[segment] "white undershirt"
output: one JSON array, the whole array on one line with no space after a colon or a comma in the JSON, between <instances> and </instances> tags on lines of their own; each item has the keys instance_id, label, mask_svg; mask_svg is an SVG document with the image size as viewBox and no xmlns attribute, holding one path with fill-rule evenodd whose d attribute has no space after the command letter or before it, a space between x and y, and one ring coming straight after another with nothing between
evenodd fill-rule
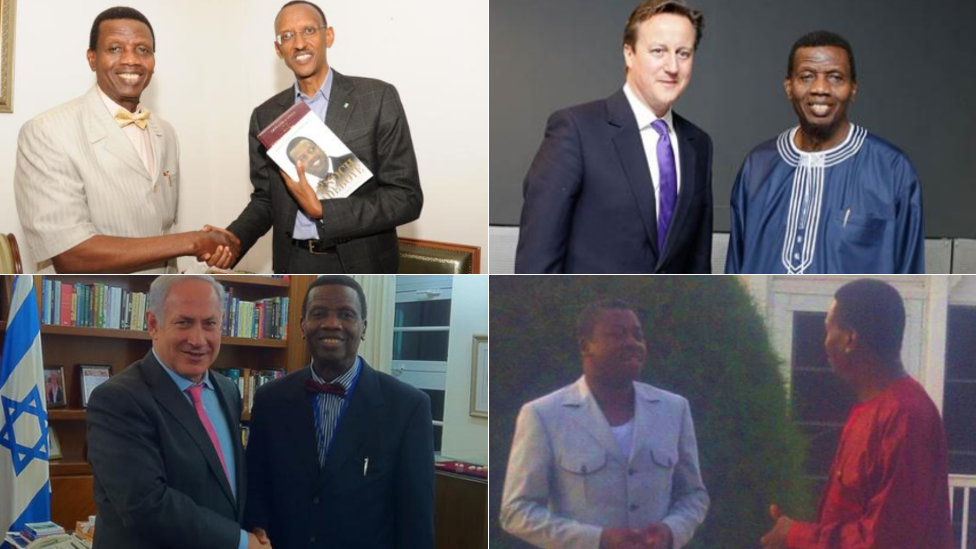
<instances>
[{"instance_id":1,"label":"white undershirt","mask_svg":"<svg viewBox=\"0 0 976 549\"><path fill-rule=\"evenodd\" d=\"M629 457L631 453L633 444L634 424L634 420L632 417L628 422L619 426L611 426L610 429L616 440L619 448L622 450L624 455Z\"/></svg>"},{"instance_id":2,"label":"white undershirt","mask_svg":"<svg viewBox=\"0 0 976 549\"><path fill-rule=\"evenodd\" d=\"M657 157L657 145L660 135L650 124L659 119L649 107L639 100L629 85L625 83L623 90L626 97L636 118L649 168L655 195L655 212L660 211L660 175ZM667 113L660 119L664 120L669 130L669 138L676 165L676 193L680 193L681 185L681 167L679 151L677 144L677 136L674 129L672 112L670 108ZM675 201L675 210L678 205Z\"/></svg>"}]
</instances>

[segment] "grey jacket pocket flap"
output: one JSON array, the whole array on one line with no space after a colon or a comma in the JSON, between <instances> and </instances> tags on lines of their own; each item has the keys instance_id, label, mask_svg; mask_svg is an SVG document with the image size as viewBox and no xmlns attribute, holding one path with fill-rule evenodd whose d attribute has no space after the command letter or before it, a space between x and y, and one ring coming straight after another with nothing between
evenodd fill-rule
<instances>
[{"instance_id":1,"label":"grey jacket pocket flap","mask_svg":"<svg viewBox=\"0 0 976 549\"><path fill-rule=\"evenodd\" d=\"M657 465L668 468L672 467L676 464L677 458L673 450L667 450L660 448L651 448L651 455L653 460Z\"/></svg>"},{"instance_id":2,"label":"grey jacket pocket flap","mask_svg":"<svg viewBox=\"0 0 976 549\"><path fill-rule=\"evenodd\" d=\"M564 469L572 473L585 475L593 473L603 468L606 463L606 454L601 452L599 453L592 452L590 453L572 453L561 456L560 461L560 466Z\"/></svg>"}]
</instances>

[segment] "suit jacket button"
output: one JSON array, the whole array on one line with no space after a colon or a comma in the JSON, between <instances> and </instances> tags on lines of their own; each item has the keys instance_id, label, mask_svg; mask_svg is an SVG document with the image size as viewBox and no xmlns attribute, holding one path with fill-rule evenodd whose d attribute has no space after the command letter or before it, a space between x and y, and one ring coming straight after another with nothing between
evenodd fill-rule
<instances>
[{"instance_id":1,"label":"suit jacket button","mask_svg":"<svg viewBox=\"0 0 976 549\"><path fill-rule=\"evenodd\" d=\"M319 498L318 497L314 497L316 498L313 498L312 502L314 505L318 505L320 502Z\"/></svg>"},{"instance_id":2,"label":"suit jacket button","mask_svg":"<svg viewBox=\"0 0 976 549\"><path fill-rule=\"evenodd\" d=\"M315 543L316 539L313 535L311 538L310 536L309 542L313 544Z\"/></svg>"},{"instance_id":3,"label":"suit jacket button","mask_svg":"<svg viewBox=\"0 0 976 549\"><path fill-rule=\"evenodd\" d=\"M628 470L628 475L633 476L635 473L636 475L636 470L632 468Z\"/></svg>"},{"instance_id":4,"label":"suit jacket button","mask_svg":"<svg viewBox=\"0 0 976 549\"><path fill-rule=\"evenodd\" d=\"M639 505L633 503L630 505L630 509L633 513L633 511L637 511L639 509Z\"/></svg>"}]
</instances>

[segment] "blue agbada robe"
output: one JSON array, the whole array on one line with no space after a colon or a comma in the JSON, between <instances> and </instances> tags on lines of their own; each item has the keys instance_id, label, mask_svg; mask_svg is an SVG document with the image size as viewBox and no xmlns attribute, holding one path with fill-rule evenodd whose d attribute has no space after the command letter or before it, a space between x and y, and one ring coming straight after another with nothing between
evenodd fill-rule
<instances>
[{"instance_id":1,"label":"blue agbada robe","mask_svg":"<svg viewBox=\"0 0 976 549\"><path fill-rule=\"evenodd\" d=\"M893 145L852 124L850 133L843 143L827 151L808 153L800 151L794 144L795 127L758 146L747 157L733 186L731 204L731 233L725 273L802 274L843 273L847 274L924 273L924 231L921 188L916 171L907 157Z\"/></svg>"}]
</instances>

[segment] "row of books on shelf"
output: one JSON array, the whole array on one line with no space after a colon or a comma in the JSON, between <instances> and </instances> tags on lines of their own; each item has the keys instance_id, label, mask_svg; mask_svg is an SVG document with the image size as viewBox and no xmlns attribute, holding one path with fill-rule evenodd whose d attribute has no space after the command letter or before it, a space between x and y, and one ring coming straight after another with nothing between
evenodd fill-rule
<instances>
[{"instance_id":1,"label":"row of books on shelf","mask_svg":"<svg viewBox=\"0 0 976 549\"><path fill-rule=\"evenodd\" d=\"M145 331L146 292L131 292L123 288L97 283L93 284L69 283L56 279L44 278L42 286L42 301L41 320L43 324L69 326Z\"/></svg>"},{"instance_id":2,"label":"row of books on shelf","mask_svg":"<svg viewBox=\"0 0 976 549\"><path fill-rule=\"evenodd\" d=\"M262 370L240 369L224 369L218 370L236 384L240 392L242 399L242 412L249 413L253 404L254 395L258 388L266 383L284 376L285 372L284 368L271 368Z\"/></svg>"},{"instance_id":3,"label":"row of books on shelf","mask_svg":"<svg viewBox=\"0 0 976 549\"><path fill-rule=\"evenodd\" d=\"M226 301L224 305L223 330L223 335L233 337L287 340L288 318L290 301L288 297L272 297L253 302L240 300L234 296L234 290L232 287L227 293Z\"/></svg>"},{"instance_id":4,"label":"row of books on shelf","mask_svg":"<svg viewBox=\"0 0 976 549\"><path fill-rule=\"evenodd\" d=\"M43 324L54 325L143 331L147 330L146 321L147 294L143 292L132 292L126 289L98 283L88 284L63 282L58 279L44 278L42 288L42 301L41 320ZM223 316L222 335L226 336L255 339L287 339L289 306L289 297L273 297L251 302L238 299L232 287L227 293Z\"/></svg>"}]
</instances>

